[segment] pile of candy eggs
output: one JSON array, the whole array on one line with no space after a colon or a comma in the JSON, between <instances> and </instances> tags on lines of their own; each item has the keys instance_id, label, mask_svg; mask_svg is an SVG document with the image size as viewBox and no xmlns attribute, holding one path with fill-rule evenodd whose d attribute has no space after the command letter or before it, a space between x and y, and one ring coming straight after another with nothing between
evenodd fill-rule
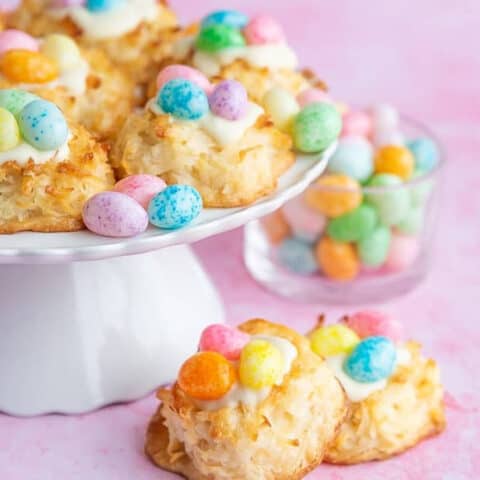
<instances>
[{"instance_id":1,"label":"pile of candy eggs","mask_svg":"<svg viewBox=\"0 0 480 480\"><path fill-rule=\"evenodd\" d=\"M13 83L27 84L35 86L49 83L57 79L61 73L65 72L74 67L82 57L74 40L65 35L57 34L48 35L39 40L19 30L5 30L0 33L0 74Z\"/></svg>"},{"instance_id":2,"label":"pile of candy eggs","mask_svg":"<svg viewBox=\"0 0 480 480\"><path fill-rule=\"evenodd\" d=\"M284 371L284 360L280 350L266 339L251 337L237 329L223 325L211 325L204 330L201 336L199 344L199 352L187 359L180 369L177 380L179 386L189 396L198 400L217 400L226 395L235 384L255 390L271 387L279 382Z\"/></svg>"},{"instance_id":3,"label":"pile of candy eggs","mask_svg":"<svg viewBox=\"0 0 480 480\"><path fill-rule=\"evenodd\" d=\"M0 93L0 152L12 151L23 142L40 151L55 151L67 141L69 131L67 123L62 113L57 106L26 91L15 89L2 89Z\"/></svg>"}]
</instances>

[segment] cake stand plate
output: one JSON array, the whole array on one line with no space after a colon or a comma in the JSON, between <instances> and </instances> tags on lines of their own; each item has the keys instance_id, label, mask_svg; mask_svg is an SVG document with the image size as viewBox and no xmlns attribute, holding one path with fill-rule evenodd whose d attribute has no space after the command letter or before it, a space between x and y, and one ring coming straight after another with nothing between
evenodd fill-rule
<instances>
[{"instance_id":1,"label":"cake stand plate","mask_svg":"<svg viewBox=\"0 0 480 480\"><path fill-rule=\"evenodd\" d=\"M281 177L276 192L247 207L224 209L205 209L193 224L178 231L163 231L153 228L138 237L127 239L104 238L87 232L45 234L27 233L0 236L0 368L0 410L13 415L35 415L52 412L81 413L112 403L137 399L174 378L182 361L195 350L200 332L207 324L224 322L223 308L214 287L187 244L240 226L251 220L269 214L300 193L322 173L335 146L319 156L299 156L294 166Z\"/></svg>"}]
</instances>

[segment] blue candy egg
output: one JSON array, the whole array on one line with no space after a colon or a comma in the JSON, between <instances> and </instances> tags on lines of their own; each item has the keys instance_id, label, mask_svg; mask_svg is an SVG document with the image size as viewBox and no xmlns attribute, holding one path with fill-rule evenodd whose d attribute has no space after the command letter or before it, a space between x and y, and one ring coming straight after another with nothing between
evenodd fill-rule
<instances>
[{"instance_id":1,"label":"blue candy egg","mask_svg":"<svg viewBox=\"0 0 480 480\"><path fill-rule=\"evenodd\" d=\"M345 373L357 382L366 383L372 383L386 378L390 376L395 368L396 360L396 349L394 343L386 337L380 336L373 336L367 338L360 342L346 359L343 365L343 369Z\"/></svg>"},{"instance_id":2,"label":"blue candy egg","mask_svg":"<svg viewBox=\"0 0 480 480\"><path fill-rule=\"evenodd\" d=\"M437 146L434 141L429 138L424 137L422 138L418 138L407 142L407 148L411 151L415 158L415 169L427 172L434 168L437 164L439 160L439 151Z\"/></svg>"},{"instance_id":3,"label":"blue candy egg","mask_svg":"<svg viewBox=\"0 0 480 480\"><path fill-rule=\"evenodd\" d=\"M68 137L69 132L67 123L62 113L58 107L52 103L42 99L38 99L29 103L21 110L18 118L18 122L21 134L25 141L37 149L42 151L55 150L65 143Z\"/></svg>"},{"instance_id":4,"label":"blue candy egg","mask_svg":"<svg viewBox=\"0 0 480 480\"><path fill-rule=\"evenodd\" d=\"M198 120L209 111L209 105L208 98L204 90L196 84L185 79L177 78L166 83L160 91L157 97L157 103L163 111L183 120Z\"/></svg>"},{"instance_id":5,"label":"blue candy egg","mask_svg":"<svg viewBox=\"0 0 480 480\"><path fill-rule=\"evenodd\" d=\"M234 10L220 10L212 13L205 17L202 22L201 26L204 28L214 25L222 24L234 28L242 29L249 23L249 18L244 14L238 11Z\"/></svg>"},{"instance_id":6,"label":"blue candy egg","mask_svg":"<svg viewBox=\"0 0 480 480\"><path fill-rule=\"evenodd\" d=\"M280 245L278 249L278 260L283 266L289 270L299 274L306 275L312 274L318 271L318 265L316 261L312 246L311 244L299 238L292 237L284 240Z\"/></svg>"},{"instance_id":7,"label":"blue candy egg","mask_svg":"<svg viewBox=\"0 0 480 480\"><path fill-rule=\"evenodd\" d=\"M187 185L172 185L167 187L154 196L150 202L148 208L149 219L152 224L163 229L178 229L185 226L193 221L200 213L202 209L202 199L199 193L194 187Z\"/></svg>"},{"instance_id":8,"label":"blue candy egg","mask_svg":"<svg viewBox=\"0 0 480 480\"><path fill-rule=\"evenodd\" d=\"M86 5L87 10L93 13L97 13L106 12L112 10L125 3L125 0L87 0Z\"/></svg>"}]
</instances>

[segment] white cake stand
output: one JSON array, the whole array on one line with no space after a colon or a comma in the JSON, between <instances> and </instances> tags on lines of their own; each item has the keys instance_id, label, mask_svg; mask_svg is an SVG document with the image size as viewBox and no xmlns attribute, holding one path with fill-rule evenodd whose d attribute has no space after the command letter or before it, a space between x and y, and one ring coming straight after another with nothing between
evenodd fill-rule
<instances>
[{"instance_id":1,"label":"white cake stand","mask_svg":"<svg viewBox=\"0 0 480 480\"><path fill-rule=\"evenodd\" d=\"M320 156L301 156L290 170L281 178L277 192L248 207L227 209L205 209L194 223L180 231L168 232L152 228L142 235L131 239L116 239L100 237L87 232L46 234L26 233L0 236L0 399L0 410L15 415L34 415L51 412L81 413L112 403L136 399L174 378L182 361L195 350L199 334L207 324L224 322L223 308L214 287L187 244L240 226L251 220L273 212L285 202L301 193L324 170L333 147Z\"/></svg>"}]
</instances>

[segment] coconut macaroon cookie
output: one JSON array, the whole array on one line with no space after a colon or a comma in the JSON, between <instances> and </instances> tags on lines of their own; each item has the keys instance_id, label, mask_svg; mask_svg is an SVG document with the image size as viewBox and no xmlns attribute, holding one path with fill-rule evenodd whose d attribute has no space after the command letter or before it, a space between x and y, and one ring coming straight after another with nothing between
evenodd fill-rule
<instances>
[{"instance_id":1,"label":"coconut macaroon cookie","mask_svg":"<svg viewBox=\"0 0 480 480\"><path fill-rule=\"evenodd\" d=\"M17 90L0 90L0 233L13 233L27 230L41 232L74 231L83 228L82 209L86 200L94 194L112 187L114 183L113 173L109 165L105 151L83 127L67 122L62 113L54 104L25 91Z\"/></svg>"},{"instance_id":2,"label":"coconut macaroon cookie","mask_svg":"<svg viewBox=\"0 0 480 480\"><path fill-rule=\"evenodd\" d=\"M350 416L342 425L337 436L327 449L325 456L325 462L340 464L351 464L388 458L416 445L422 439L440 433L445 427L445 417L443 399L443 388L440 382L439 369L435 361L424 357L421 352L421 347L417 342L403 340L401 325L378 312L367 311L343 318L339 323L328 326L321 325L310 334L312 349L325 360L342 385L351 403Z\"/></svg>"},{"instance_id":3,"label":"coconut macaroon cookie","mask_svg":"<svg viewBox=\"0 0 480 480\"><path fill-rule=\"evenodd\" d=\"M108 58L101 50L93 48L79 48L74 40L67 36L59 34L51 34L38 39L18 30L5 30L0 33L0 88L21 88L32 92L55 103L68 117L84 126L105 140L120 129L133 106L134 100L134 85L120 69L114 66Z\"/></svg>"},{"instance_id":4,"label":"coconut macaroon cookie","mask_svg":"<svg viewBox=\"0 0 480 480\"><path fill-rule=\"evenodd\" d=\"M157 396L162 402L149 425L146 438L146 454L160 467L180 474L190 480L293 480L302 478L322 461L324 450L335 434L348 410L344 392L324 361L312 352L306 339L286 327L257 319L242 324L237 329L221 325L212 325L203 332L198 351L184 363L172 388L161 388Z\"/></svg>"},{"instance_id":5,"label":"coconut macaroon cookie","mask_svg":"<svg viewBox=\"0 0 480 480\"><path fill-rule=\"evenodd\" d=\"M246 91L240 83L233 80L223 81L213 87L206 77L197 70L184 66L168 67L160 73L157 80L158 94L148 102L144 111L131 115L125 123L112 150L111 161L119 176L123 177L134 174L150 174L159 176L169 184L186 184L195 187L201 194L205 207L231 207L249 204L276 189L278 179L294 162L291 137L275 128L261 106L248 100Z\"/></svg>"}]
</instances>

